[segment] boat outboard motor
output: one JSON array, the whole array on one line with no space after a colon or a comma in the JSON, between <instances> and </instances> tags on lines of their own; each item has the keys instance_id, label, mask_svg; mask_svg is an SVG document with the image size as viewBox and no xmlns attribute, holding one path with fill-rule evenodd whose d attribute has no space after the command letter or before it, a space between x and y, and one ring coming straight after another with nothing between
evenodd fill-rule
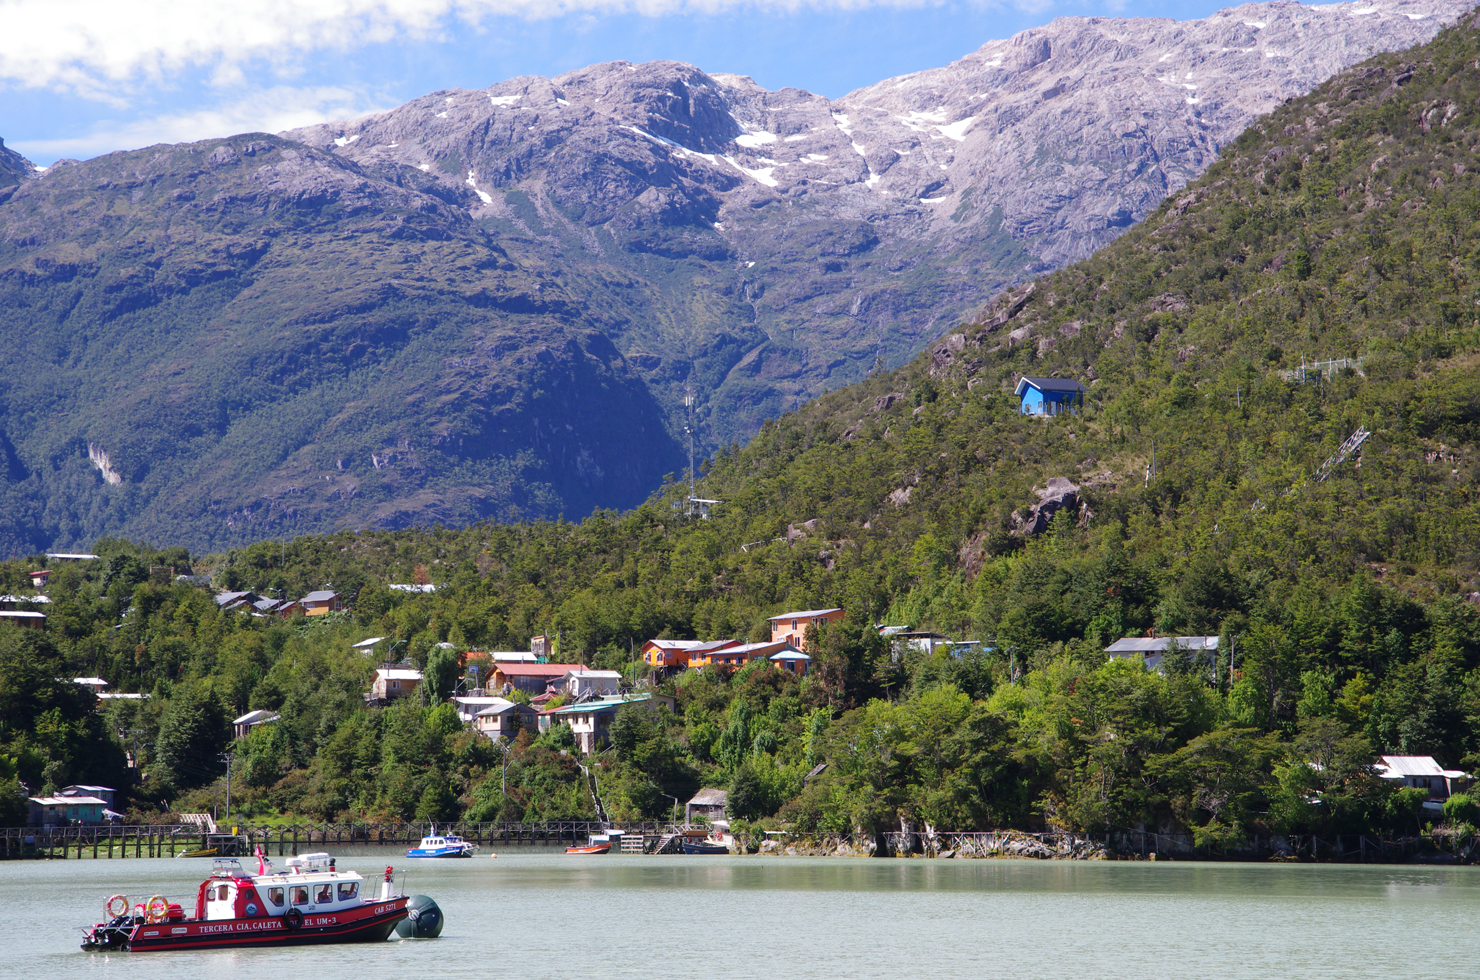
<instances>
[{"instance_id":1,"label":"boat outboard motor","mask_svg":"<svg viewBox=\"0 0 1480 980\"><path fill-rule=\"evenodd\" d=\"M433 899L424 895L415 895L407 903L408 916L396 925L396 934L402 938L437 938L441 933L445 920L441 909Z\"/></svg>"}]
</instances>

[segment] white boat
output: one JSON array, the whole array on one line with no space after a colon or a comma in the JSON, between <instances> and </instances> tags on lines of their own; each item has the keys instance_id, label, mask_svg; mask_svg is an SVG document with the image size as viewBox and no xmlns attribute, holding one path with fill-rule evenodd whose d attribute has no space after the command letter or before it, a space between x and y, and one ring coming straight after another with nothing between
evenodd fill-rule
<instances>
[{"instance_id":1,"label":"white boat","mask_svg":"<svg viewBox=\"0 0 1480 980\"><path fill-rule=\"evenodd\" d=\"M434 826L430 834L423 837L419 846L408 850L407 856L417 858L456 858L471 857L477 848L474 844L465 840L459 835L452 834L436 835Z\"/></svg>"}]
</instances>

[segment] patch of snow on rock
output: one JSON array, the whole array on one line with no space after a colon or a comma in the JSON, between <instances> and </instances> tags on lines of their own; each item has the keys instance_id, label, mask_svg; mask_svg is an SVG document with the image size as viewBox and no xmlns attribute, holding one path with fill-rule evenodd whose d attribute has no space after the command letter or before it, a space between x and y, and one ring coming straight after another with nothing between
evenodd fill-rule
<instances>
[{"instance_id":1,"label":"patch of snow on rock","mask_svg":"<svg viewBox=\"0 0 1480 980\"><path fill-rule=\"evenodd\" d=\"M334 140L335 145L341 147L348 145L360 138L360 134L356 134L349 137L339 137Z\"/></svg>"},{"instance_id":2,"label":"patch of snow on rock","mask_svg":"<svg viewBox=\"0 0 1480 980\"><path fill-rule=\"evenodd\" d=\"M522 99L522 94L516 94L508 96L489 96L489 100L493 106L497 107L513 105Z\"/></svg>"},{"instance_id":3,"label":"patch of snow on rock","mask_svg":"<svg viewBox=\"0 0 1480 980\"><path fill-rule=\"evenodd\" d=\"M742 147L755 148L777 141L777 135L768 131L761 130L751 133L746 133L736 138L734 142Z\"/></svg>"},{"instance_id":4,"label":"patch of snow on rock","mask_svg":"<svg viewBox=\"0 0 1480 980\"><path fill-rule=\"evenodd\" d=\"M968 117L954 123L937 127L940 133L947 138L960 142L965 140L966 134L975 121L975 117Z\"/></svg>"}]
</instances>

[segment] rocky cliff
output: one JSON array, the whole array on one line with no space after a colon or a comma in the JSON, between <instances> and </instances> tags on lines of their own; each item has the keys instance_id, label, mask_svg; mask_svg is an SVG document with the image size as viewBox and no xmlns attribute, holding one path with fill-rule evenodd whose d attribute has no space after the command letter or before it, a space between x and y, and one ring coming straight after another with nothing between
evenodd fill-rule
<instances>
[{"instance_id":1,"label":"rocky cliff","mask_svg":"<svg viewBox=\"0 0 1480 980\"><path fill-rule=\"evenodd\" d=\"M384 114L294 131L289 136L363 163L407 165L479 196L472 215L485 227L545 258L583 303L610 311L620 326L613 338L672 412L688 386L698 392L709 444L745 439L764 417L885 364L900 363L1007 284L1089 254L1125 230L1211 164L1218 150L1258 116L1375 51L1398 50L1427 40L1471 5L1465 0L1376 0L1316 6L1287 2L1246 4L1201 20L1066 18L986 46L949 66L886 80L834 101L796 89L767 91L743 76L717 75L675 62L601 64L554 78L520 77L484 89L435 92Z\"/></svg>"},{"instance_id":2,"label":"rocky cliff","mask_svg":"<svg viewBox=\"0 0 1480 980\"><path fill-rule=\"evenodd\" d=\"M341 525L389 526L568 513L635 504L683 461L660 409L608 338L612 324L586 311L553 279L513 258L467 215L477 196L404 167L381 171L289 141L259 134L58 164L18 188L0 208L0 330L19 341L0 351L0 442L8 464L0 482L6 504L0 546L18 552L117 532L204 548Z\"/></svg>"}]
</instances>

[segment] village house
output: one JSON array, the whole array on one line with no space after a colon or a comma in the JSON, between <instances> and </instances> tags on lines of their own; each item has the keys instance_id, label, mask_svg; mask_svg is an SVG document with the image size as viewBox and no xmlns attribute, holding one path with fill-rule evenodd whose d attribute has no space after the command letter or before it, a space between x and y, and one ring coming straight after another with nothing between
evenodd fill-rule
<instances>
[{"instance_id":1,"label":"village house","mask_svg":"<svg viewBox=\"0 0 1480 980\"><path fill-rule=\"evenodd\" d=\"M775 655L795 648L786 640L752 643L738 643L700 654L691 651L690 667L697 668L720 666L737 668L757 659L768 659Z\"/></svg>"},{"instance_id":2,"label":"village house","mask_svg":"<svg viewBox=\"0 0 1480 980\"><path fill-rule=\"evenodd\" d=\"M1179 636L1153 637L1128 637L1117 640L1104 650L1110 659L1143 657L1145 666L1150 669L1157 669L1165 657L1174 650L1188 653L1197 661L1211 665L1219 646L1219 636Z\"/></svg>"},{"instance_id":3,"label":"village house","mask_svg":"<svg viewBox=\"0 0 1480 980\"><path fill-rule=\"evenodd\" d=\"M15 610L2 610L0 614L0 623L8 622L22 628L39 630L45 628L46 622L45 614L33 611Z\"/></svg>"},{"instance_id":4,"label":"village house","mask_svg":"<svg viewBox=\"0 0 1480 980\"><path fill-rule=\"evenodd\" d=\"M804 677L808 672L812 658L806 654L788 647L772 655L768 658L775 667Z\"/></svg>"},{"instance_id":5,"label":"village house","mask_svg":"<svg viewBox=\"0 0 1480 980\"><path fill-rule=\"evenodd\" d=\"M1070 379L1025 377L1020 378L1014 393L1020 400L1020 413L1027 415L1055 416L1062 414L1075 414L1082 407L1084 395L1089 391L1077 381Z\"/></svg>"},{"instance_id":6,"label":"village house","mask_svg":"<svg viewBox=\"0 0 1480 980\"><path fill-rule=\"evenodd\" d=\"M297 602L306 616L319 616L343 610L345 606L339 592L320 590L309 593Z\"/></svg>"},{"instance_id":7,"label":"village house","mask_svg":"<svg viewBox=\"0 0 1480 980\"><path fill-rule=\"evenodd\" d=\"M597 671L581 669L567 672L562 679L562 689L567 696L572 698L608 696L618 694L622 674L616 671Z\"/></svg>"},{"instance_id":8,"label":"village house","mask_svg":"<svg viewBox=\"0 0 1480 980\"><path fill-rule=\"evenodd\" d=\"M106 800L90 795L60 796L49 797L28 797L30 807L29 824L42 827L101 824L105 821L103 813L108 804Z\"/></svg>"},{"instance_id":9,"label":"village house","mask_svg":"<svg viewBox=\"0 0 1480 980\"><path fill-rule=\"evenodd\" d=\"M501 703L482 708L475 716L474 726L477 731L495 740L502 738L512 740L520 730L537 731L539 723L539 711L534 707L500 699Z\"/></svg>"},{"instance_id":10,"label":"village house","mask_svg":"<svg viewBox=\"0 0 1480 980\"><path fill-rule=\"evenodd\" d=\"M473 724L479 713L485 709L510 703L508 699L484 693L456 695L451 700L455 707L459 720L466 724Z\"/></svg>"},{"instance_id":11,"label":"village house","mask_svg":"<svg viewBox=\"0 0 1480 980\"><path fill-rule=\"evenodd\" d=\"M500 692L515 689L523 690L532 695L542 694L548 686L559 683L568 672L584 670L584 665L577 663L521 663L495 662L485 689Z\"/></svg>"},{"instance_id":12,"label":"village house","mask_svg":"<svg viewBox=\"0 0 1480 980\"><path fill-rule=\"evenodd\" d=\"M641 649L642 660L647 665L659 668L673 668L690 666L691 658L696 655L702 657L708 653L731 646L739 645L740 640L715 640L711 641L652 639L645 642Z\"/></svg>"},{"instance_id":13,"label":"village house","mask_svg":"<svg viewBox=\"0 0 1480 980\"><path fill-rule=\"evenodd\" d=\"M416 692L423 680L422 672L413 668L402 666L379 667L375 672L370 692L366 696L366 702L372 705L382 705Z\"/></svg>"},{"instance_id":14,"label":"village house","mask_svg":"<svg viewBox=\"0 0 1480 980\"><path fill-rule=\"evenodd\" d=\"M1456 783L1471 780L1470 775L1462 771L1445 769L1431 756L1382 755L1377 765L1378 776L1406 788L1416 788L1426 790L1429 795L1424 807L1433 810L1442 809L1442 803L1457 791Z\"/></svg>"},{"instance_id":15,"label":"village house","mask_svg":"<svg viewBox=\"0 0 1480 980\"><path fill-rule=\"evenodd\" d=\"M790 612L769 618L772 642L788 642L798 649L806 650L805 633L807 627L814 624L820 626L826 623L834 623L843 619L846 613L840 608L821 609Z\"/></svg>"},{"instance_id":16,"label":"village house","mask_svg":"<svg viewBox=\"0 0 1480 980\"><path fill-rule=\"evenodd\" d=\"M33 587L39 590L45 588L49 579L53 572L48 569L34 571L29 574Z\"/></svg>"},{"instance_id":17,"label":"village house","mask_svg":"<svg viewBox=\"0 0 1480 980\"><path fill-rule=\"evenodd\" d=\"M34 605L51 605L51 600L43 595L0 595L0 610L9 611L22 609Z\"/></svg>"},{"instance_id":18,"label":"village house","mask_svg":"<svg viewBox=\"0 0 1480 980\"><path fill-rule=\"evenodd\" d=\"M102 800L109 809L114 809L117 791L111 787L97 785L73 784L61 788L57 795L61 797L94 797Z\"/></svg>"},{"instance_id":19,"label":"village house","mask_svg":"<svg viewBox=\"0 0 1480 980\"><path fill-rule=\"evenodd\" d=\"M233 720L233 730L236 739L246 738L250 733L252 729L261 725L274 723L280 720L281 716L274 712L263 709L258 709L249 712Z\"/></svg>"},{"instance_id":20,"label":"village house","mask_svg":"<svg viewBox=\"0 0 1480 980\"><path fill-rule=\"evenodd\" d=\"M632 695L616 695L540 711L538 724L541 734L556 724L564 723L570 726L580 753L590 755L606 744L607 732L618 711L627 705L653 702L662 705L670 711L674 710L675 699L671 696L644 693Z\"/></svg>"},{"instance_id":21,"label":"village house","mask_svg":"<svg viewBox=\"0 0 1480 980\"><path fill-rule=\"evenodd\" d=\"M726 819L727 791L722 789L703 788L685 804L685 823L690 826L696 817L712 822Z\"/></svg>"}]
</instances>

